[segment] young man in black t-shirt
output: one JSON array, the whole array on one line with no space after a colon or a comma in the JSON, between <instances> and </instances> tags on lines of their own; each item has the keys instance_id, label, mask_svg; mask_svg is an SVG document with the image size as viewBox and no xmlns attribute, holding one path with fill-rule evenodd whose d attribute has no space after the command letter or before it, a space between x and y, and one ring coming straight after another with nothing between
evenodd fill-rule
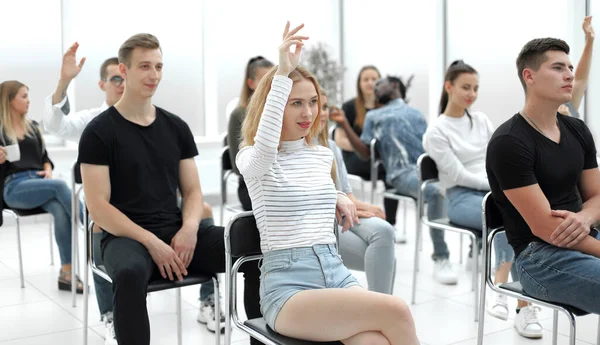
<instances>
[{"instance_id":1,"label":"young man in black t-shirt","mask_svg":"<svg viewBox=\"0 0 600 345\"><path fill-rule=\"evenodd\" d=\"M584 121L557 113L558 106L571 100L573 76L572 67L568 57L569 47L563 40L550 38L532 40L524 46L517 59L518 73L526 93L526 103L522 110L498 128L488 144L487 159L487 172L493 196L502 213L509 242L515 250L515 262L521 283L526 293L539 299L571 305L588 312L600 313L600 241L597 231L591 228L600 221L600 173L596 159L596 151L593 138Z\"/></svg>"},{"instance_id":2,"label":"young man in black t-shirt","mask_svg":"<svg viewBox=\"0 0 600 345\"><path fill-rule=\"evenodd\" d=\"M146 290L149 281L155 279L181 279L189 273L216 273L225 271L224 228L215 226L199 228L203 207L202 194L194 157L198 154L192 133L186 123L178 117L152 104L152 97L162 77L162 53L158 40L150 34L138 34L128 39L119 50L120 70L126 81L123 97L115 105L93 119L85 129L80 140L79 157L87 205L92 218L104 231L102 246L104 264L113 282L115 331L119 344L134 344L149 345L150 331L146 305ZM249 318L261 317L259 302L259 268L255 265L245 265L245 309ZM178 187L183 198L183 212L178 208L177 195Z\"/></svg>"}]
</instances>

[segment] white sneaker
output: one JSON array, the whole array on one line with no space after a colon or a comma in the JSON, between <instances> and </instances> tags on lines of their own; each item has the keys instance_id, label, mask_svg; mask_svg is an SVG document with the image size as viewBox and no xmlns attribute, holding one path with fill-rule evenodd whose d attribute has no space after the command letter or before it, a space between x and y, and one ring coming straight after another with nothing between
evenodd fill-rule
<instances>
[{"instance_id":1,"label":"white sneaker","mask_svg":"<svg viewBox=\"0 0 600 345\"><path fill-rule=\"evenodd\" d=\"M505 295L499 294L492 292L490 297L493 297L488 300L489 302L486 309L488 314L502 320L507 321L509 312L507 301L507 296ZM494 300L493 295L496 295L495 298Z\"/></svg>"},{"instance_id":2,"label":"white sneaker","mask_svg":"<svg viewBox=\"0 0 600 345\"><path fill-rule=\"evenodd\" d=\"M452 285L457 284L457 274L453 269L448 259L441 259L434 261L434 279L439 283L448 285Z\"/></svg>"},{"instance_id":3,"label":"white sneaker","mask_svg":"<svg viewBox=\"0 0 600 345\"><path fill-rule=\"evenodd\" d=\"M407 243L407 238L406 233L402 231L396 230L395 233L395 242L399 244L403 244Z\"/></svg>"},{"instance_id":4,"label":"white sneaker","mask_svg":"<svg viewBox=\"0 0 600 345\"><path fill-rule=\"evenodd\" d=\"M529 338L541 338L543 334L542 330L542 326L539 321L537 313L541 310L539 307L530 305L520 309L522 310L516 315L514 326L519 334L524 337Z\"/></svg>"},{"instance_id":5,"label":"white sneaker","mask_svg":"<svg viewBox=\"0 0 600 345\"><path fill-rule=\"evenodd\" d=\"M105 345L118 345L114 328L114 324L112 319L107 318L105 322Z\"/></svg>"},{"instance_id":6,"label":"white sneaker","mask_svg":"<svg viewBox=\"0 0 600 345\"><path fill-rule=\"evenodd\" d=\"M204 300L201 304L198 315L197 320L199 322L206 325L207 329L212 332L215 332L217 328L216 324L215 315L215 304L214 293ZM225 316L221 310L220 321L219 319L220 327L220 332L224 334L225 328Z\"/></svg>"}]
</instances>

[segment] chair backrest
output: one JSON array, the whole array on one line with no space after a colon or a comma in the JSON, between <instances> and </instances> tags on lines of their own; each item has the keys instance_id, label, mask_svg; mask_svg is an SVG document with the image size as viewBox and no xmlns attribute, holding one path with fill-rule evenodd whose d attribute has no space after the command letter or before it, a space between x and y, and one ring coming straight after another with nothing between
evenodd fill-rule
<instances>
[{"instance_id":1,"label":"chair backrest","mask_svg":"<svg viewBox=\"0 0 600 345\"><path fill-rule=\"evenodd\" d=\"M423 182L428 180L437 179L439 174L435 161L426 153L424 153L418 158L417 163L417 171L420 181Z\"/></svg>"},{"instance_id":2,"label":"chair backrest","mask_svg":"<svg viewBox=\"0 0 600 345\"><path fill-rule=\"evenodd\" d=\"M240 257L252 255L258 255L262 254L260 244L260 237L255 218L251 210L234 215L230 220L227 226L225 235L226 237L226 248L228 245L229 253L232 257Z\"/></svg>"},{"instance_id":3,"label":"chair backrest","mask_svg":"<svg viewBox=\"0 0 600 345\"><path fill-rule=\"evenodd\" d=\"M502 215L490 191L485 196L483 202L483 218L485 225L487 229L494 229L502 227L504 224Z\"/></svg>"},{"instance_id":4,"label":"chair backrest","mask_svg":"<svg viewBox=\"0 0 600 345\"><path fill-rule=\"evenodd\" d=\"M73 177L76 184L82 184L82 179L80 167L80 163L78 162L76 162L73 167Z\"/></svg>"},{"instance_id":5,"label":"chair backrest","mask_svg":"<svg viewBox=\"0 0 600 345\"><path fill-rule=\"evenodd\" d=\"M226 146L222 149L221 156L221 166L223 171L232 170L233 168L231 164L229 149L229 148L230 147Z\"/></svg>"}]
</instances>

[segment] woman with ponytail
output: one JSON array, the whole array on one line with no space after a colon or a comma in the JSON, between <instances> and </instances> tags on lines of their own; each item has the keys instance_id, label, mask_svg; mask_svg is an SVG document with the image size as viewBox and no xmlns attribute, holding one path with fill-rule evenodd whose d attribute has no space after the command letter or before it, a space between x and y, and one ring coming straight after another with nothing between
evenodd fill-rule
<instances>
[{"instance_id":1,"label":"woman with ponytail","mask_svg":"<svg viewBox=\"0 0 600 345\"><path fill-rule=\"evenodd\" d=\"M477 98L479 88L478 73L474 68L461 60L457 60L451 64L446 73L440 103L438 118L427 129L423 139L423 147L436 163L439 172L440 186L445 193L448 204L448 217L451 222L457 225L481 231L482 227L481 214L481 207L484 196L490 189L485 166L487 144L494 131L493 125L483 112L468 110ZM519 279L513 267L514 251L507 241L506 235L502 233L496 237L494 244L496 263L495 283L499 284L508 282L508 275L512 268L513 279ZM537 317L537 307L529 306L525 301L519 301L515 323L515 327L522 336L539 339L542 335L542 328ZM506 296L498 295L488 307L488 313L500 319L507 320L509 311Z\"/></svg>"}]
</instances>

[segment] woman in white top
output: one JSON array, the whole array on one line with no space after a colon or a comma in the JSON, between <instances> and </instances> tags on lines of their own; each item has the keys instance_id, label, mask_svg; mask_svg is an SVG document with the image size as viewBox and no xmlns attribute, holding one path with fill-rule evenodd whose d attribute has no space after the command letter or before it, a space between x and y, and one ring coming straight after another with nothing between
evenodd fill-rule
<instances>
[{"instance_id":1,"label":"woman in white top","mask_svg":"<svg viewBox=\"0 0 600 345\"><path fill-rule=\"evenodd\" d=\"M407 305L397 297L368 291L362 288L343 265L335 247L334 220L336 209L345 216L344 231L358 221L355 207L343 192L336 192L332 177L336 171L332 169L333 155L329 148L311 144L319 131L319 86L313 75L297 65L305 36L296 35L303 25L290 30L288 22L283 35L283 42L279 49L279 64L263 77L251 99L242 129L243 143L235 161L247 184L261 240L261 245L264 256L261 268L261 310L268 325L277 332L287 336L314 341L327 341L340 340L345 344L418 344L413 320ZM290 52L292 44L296 50Z\"/></svg>"},{"instance_id":2,"label":"woman in white top","mask_svg":"<svg viewBox=\"0 0 600 345\"><path fill-rule=\"evenodd\" d=\"M452 63L447 70L440 103L440 115L427 129L423 139L423 147L436 163L439 172L440 186L444 189L448 203L448 217L451 222L457 225L481 231L482 226L481 209L483 198L490 189L485 166L487 144L494 131L492 124L484 113L467 109L476 101L479 86L477 70L460 60ZM502 233L495 238L494 245L496 261L495 284L507 283L514 258L514 251L507 241L506 235ZM536 316L537 309L520 300L514 325L522 336L537 338L542 337L542 328ZM498 296L488 308L488 313L506 321L509 313L506 296ZM518 279L516 269L512 268L513 279Z\"/></svg>"}]
</instances>

